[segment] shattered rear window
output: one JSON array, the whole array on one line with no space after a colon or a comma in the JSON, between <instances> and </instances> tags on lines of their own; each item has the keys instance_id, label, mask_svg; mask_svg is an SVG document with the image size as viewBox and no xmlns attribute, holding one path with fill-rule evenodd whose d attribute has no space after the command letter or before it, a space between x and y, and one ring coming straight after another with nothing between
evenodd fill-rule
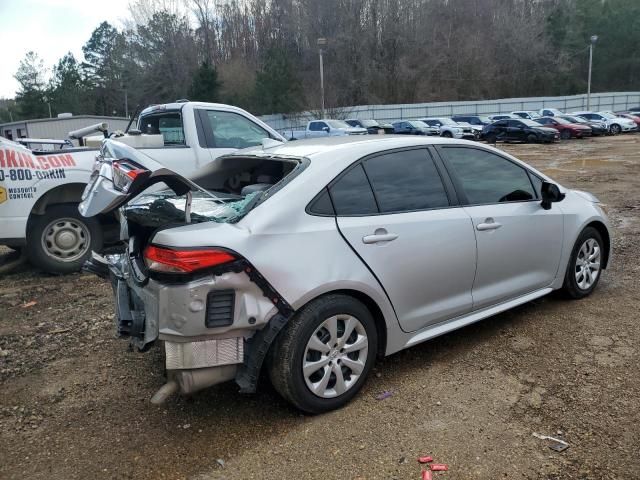
<instances>
[{"instance_id":1,"label":"shattered rear window","mask_svg":"<svg viewBox=\"0 0 640 480\"><path fill-rule=\"evenodd\" d=\"M155 193L142 195L128 205L125 209L127 219L143 226L154 227L170 224L186 224L186 217L187 195L177 196L172 191L162 191ZM216 197L201 191L194 191L192 195L190 218L190 223L214 222L221 223L234 223L240 220L254 205L259 199L263 192L254 192L242 197L233 195Z\"/></svg>"}]
</instances>

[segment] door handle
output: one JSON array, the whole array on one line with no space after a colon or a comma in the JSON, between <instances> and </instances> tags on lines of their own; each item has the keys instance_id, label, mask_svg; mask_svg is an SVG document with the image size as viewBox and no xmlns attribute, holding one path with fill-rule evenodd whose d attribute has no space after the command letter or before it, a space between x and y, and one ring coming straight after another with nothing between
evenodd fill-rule
<instances>
[{"instance_id":1,"label":"door handle","mask_svg":"<svg viewBox=\"0 0 640 480\"><path fill-rule=\"evenodd\" d=\"M476 229L479 231L483 231L494 230L499 228L503 225L502 224L493 220L493 218L488 218L482 223L477 224Z\"/></svg>"},{"instance_id":2,"label":"door handle","mask_svg":"<svg viewBox=\"0 0 640 480\"><path fill-rule=\"evenodd\" d=\"M371 235L367 235L362 237L362 241L366 244L372 244L384 242L389 242L394 240L398 238L398 235L393 233L389 233L384 229L376 229L375 233Z\"/></svg>"}]
</instances>

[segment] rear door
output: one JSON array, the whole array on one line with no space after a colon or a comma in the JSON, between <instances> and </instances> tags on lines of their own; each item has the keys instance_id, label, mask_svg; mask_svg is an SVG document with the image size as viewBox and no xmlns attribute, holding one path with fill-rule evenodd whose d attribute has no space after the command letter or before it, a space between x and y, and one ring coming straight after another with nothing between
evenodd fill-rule
<instances>
[{"instance_id":1,"label":"rear door","mask_svg":"<svg viewBox=\"0 0 640 480\"><path fill-rule=\"evenodd\" d=\"M481 309L550 285L557 275L563 240L563 216L560 206L556 204L549 210L544 210L540 203L541 180L522 166L505 157L481 148L457 146L440 148L449 172L453 178L459 198L464 205L464 209L472 218L477 245L477 269L472 292L474 310Z\"/></svg>"},{"instance_id":2,"label":"rear door","mask_svg":"<svg viewBox=\"0 0 640 480\"><path fill-rule=\"evenodd\" d=\"M521 121L517 120L502 120L507 122L507 136L512 140L525 141L527 133L526 132L525 126Z\"/></svg>"},{"instance_id":3,"label":"rear door","mask_svg":"<svg viewBox=\"0 0 640 480\"><path fill-rule=\"evenodd\" d=\"M328 187L336 211L338 227L346 240L379 280L393 304L402 329L408 332L469 312L472 306L471 290L475 269L476 246L470 216L457 203L451 182L445 175L442 166L438 167L427 147L386 152L366 158L352 166Z\"/></svg>"}]
</instances>

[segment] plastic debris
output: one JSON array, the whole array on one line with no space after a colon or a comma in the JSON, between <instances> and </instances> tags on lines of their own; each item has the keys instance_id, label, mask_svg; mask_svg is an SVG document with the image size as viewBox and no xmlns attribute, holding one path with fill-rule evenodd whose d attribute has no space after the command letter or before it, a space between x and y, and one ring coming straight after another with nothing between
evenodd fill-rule
<instances>
[{"instance_id":1,"label":"plastic debris","mask_svg":"<svg viewBox=\"0 0 640 480\"><path fill-rule=\"evenodd\" d=\"M447 471L448 469L448 465L444 464L431 464L429 466L432 472L433 471Z\"/></svg>"},{"instance_id":2,"label":"plastic debris","mask_svg":"<svg viewBox=\"0 0 640 480\"><path fill-rule=\"evenodd\" d=\"M31 301L22 305L22 308L28 308L36 305L38 303L35 301Z\"/></svg>"},{"instance_id":3,"label":"plastic debris","mask_svg":"<svg viewBox=\"0 0 640 480\"><path fill-rule=\"evenodd\" d=\"M418 462L422 464L433 462L433 457L431 456L422 456L418 458Z\"/></svg>"},{"instance_id":4,"label":"plastic debris","mask_svg":"<svg viewBox=\"0 0 640 480\"><path fill-rule=\"evenodd\" d=\"M216 463L222 468L226 467L225 466L225 464L224 460L219 458L219 459L216 460Z\"/></svg>"},{"instance_id":5,"label":"plastic debris","mask_svg":"<svg viewBox=\"0 0 640 480\"><path fill-rule=\"evenodd\" d=\"M433 478L433 476L431 470L422 470L422 475L421 479L424 480L432 480Z\"/></svg>"},{"instance_id":6,"label":"plastic debris","mask_svg":"<svg viewBox=\"0 0 640 480\"><path fill-rule=\"evenodd\" d=\"M393 392L389 391L384 391L384 392L376 396L376 400L384 400L392 396L393 394Z\"/></svg>"},{"instance_id":7,"label":"plastic debris","mask_svg":"<svg viewBox=\"0 0 640 480\"><path fill-rule=\"evenodd\" d=\"M549 443L549 448L557 452L561 452L569 448L569 444L563 440L553 437L536 433L534 432L532 435L537 438L543 440L548 440L552 443Z\"/></svg>"}]
</instances>

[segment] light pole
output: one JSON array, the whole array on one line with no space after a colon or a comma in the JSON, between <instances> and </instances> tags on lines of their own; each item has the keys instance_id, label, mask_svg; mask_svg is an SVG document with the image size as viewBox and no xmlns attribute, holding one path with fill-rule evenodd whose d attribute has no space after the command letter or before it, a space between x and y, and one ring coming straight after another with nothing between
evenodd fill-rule
<instances>
[{"instance_id":1,"label":"light pole","mask_svg":"<svg viewBox=\"0 0 640 480\"><path fill-rule=\"evenodd\" d=\"M325 117L325 99L324 90L323 57L323 49L322 47L327 45L327 38L317 38L317 45L319 49L319 57L320 79L321 101L321 118L324 119Z\"/></svg>"},{"instance_id":2,"label":"light pole","mask_svg":"<svg viewBox=\"0 0 640 480\"><path fill-rule=\"evenodd\" d=\"M590 37L589 56L588 78L587 101L587 109L589 112L590 108L591 83L592 70L593 48L595 44L598 39L598 35L593 35Z\"/></svg>"}]
</instances>

